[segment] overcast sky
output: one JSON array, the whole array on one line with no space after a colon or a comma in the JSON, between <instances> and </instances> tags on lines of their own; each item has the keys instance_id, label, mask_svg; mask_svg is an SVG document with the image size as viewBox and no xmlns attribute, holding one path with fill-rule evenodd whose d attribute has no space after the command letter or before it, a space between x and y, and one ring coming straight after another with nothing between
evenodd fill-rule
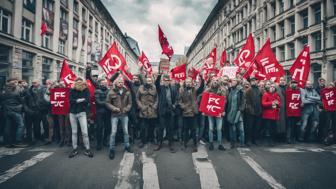
<instances>
[{"instance_id":1,"label":"overcast sky","mask_svg":"<svg viewBox=\"0 0 336 189\"><path fill-rule=\"evenodd\" d=\"M112 16L123 32L132 37L138 41L140 50L143 50L151 62L159 61L161 53L161 48L158 40L157 25L159 24L167 37L174 50L175 54L184 54L184 47L190 45L213 8L217 2L217 0L102 0Z\"/></svg>"}]
</instances>

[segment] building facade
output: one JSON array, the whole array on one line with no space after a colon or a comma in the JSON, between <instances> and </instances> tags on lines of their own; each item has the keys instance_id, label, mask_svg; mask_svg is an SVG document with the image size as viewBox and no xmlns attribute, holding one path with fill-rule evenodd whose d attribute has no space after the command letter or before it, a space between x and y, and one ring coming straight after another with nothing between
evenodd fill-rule
<instances>
[{"instance_id":1,"label":"building facade","mask_svg":"<svg viewBox=\"0 0 336 189\"><path fill-rule=\"evenodd\" d=\"M98 63L101 58L110 47L115 40L120 51L125 57L128 64L132 71L135 71L137 66L137 56L133 51L127 42L125 37L116 23L100 0L2 0L0 4L0 86L4 83L7 78L14 77L28 81L29 83L34 80L42 81L49 78L53 80L58 79L63 60L67 59L70 67L77 76L84 76L85 72L85 68L88 63L93 64L96 69L98 69ZM40 35L42 23L46 23L48 27L47 32L43 37Z\"/></svg>"},{"instance_id":2,"label":"building facade","mask_svg":"<svg viewBox=\"0 0 336 189\"><path fill-rule=\"evenodd\" d=\"M284 66L288 78L289 75L288 70L293 63L305 44L310 45L311 55L311 71L309 79L316 84L318 77L324 77L328 82L336 80L336 0L233 0L219 0L189 48L186 55L187 55L189 63L197 67L201 66L204 59L216 45L218 62L221 53L225 48L227 51L228 60L232 63L235 58L244 44L249 33L253 35L255 44L256 54L269 37L270 39L272 48L280 64Z\"/></svg>"}]
</instances>

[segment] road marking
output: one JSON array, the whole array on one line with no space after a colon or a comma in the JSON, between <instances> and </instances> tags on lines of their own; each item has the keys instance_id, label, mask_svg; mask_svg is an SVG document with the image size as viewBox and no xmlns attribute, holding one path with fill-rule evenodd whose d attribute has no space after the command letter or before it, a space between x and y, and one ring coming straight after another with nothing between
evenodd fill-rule
<instances>
[{"instance_id":1,"label":"road marking","mask_svg":"<svg viewBox=\"0 0 336 189\"><path fill-rule=\"evenodd\" d=\"M194 166L196 170L197 174L199 174L201 186L202 189L213 189L220 188L220 186L216 172L213 165L209 159L208 160L208 156L205 145L199 145L198 148L198 152L192 153L192 157Z\"/></svg>"},{"instance_id":2,"label":"road marking","mask_svg":"<svg viewBox=\"0 0 336 189\"><path fill-rule=\"evenodd\" d=\"M116 188L125 189L132 188L131 184L129 182L129 178L131 174L133 165L134 163L134 154L132 153L127 153L125 152L122 160L120 163L120 167L118 173L118 181L115 187Z\"/></svg>"},{"instance_id":3,"label":"road marking","mask_svg":"<svg viewBox=\"0 0 336 189\"><path fill-rule=\"evenodd\" d=\"M13 155L17 154L22 150L25 148L11 148L13 149L7 148L0 148L0 158L4 157L5 156Z\"/></svg>"},{"instance_id":4,"label":"road marking","mask_svg":"<svg viewBox=\"0 0 336 189\"><path fill-rule=\"evenodd\" d=\"M271 148L267 150L271 151L269 152L280 153L296 153L305 152L299 149L293 148Z\"/></svg>"},{"instance_id":5,"label":"road marking","mask_svg":"<svg viewBox=\"0 0 336 189\"><path fill-rule=\"evenodd\" d=\"M143 167L142 172L143 170L143 188L148 189L159 189L159 182L158 177L157 168L152 158L147 157L145 152L142 152L142 159Z\"/></svg>"},{"instance_id":6,"label":"road marking","mask_svg":"<svg viewBox=\"0 0 336 189\"><path fill-rule=\"evenodd\" d=\"M285 189L285 187L279 183L268 173L256 162L243 151L239 149L238 150L238 151L242 158L257 174L264 180L274 189Z\"/></svg>"},{"instance_id":7,"label":"road marking","mask_svg":"<svg viewBox=\"0 0 336 189\"><path fill-rule=\"evenodd\" d=\"M4 172L4 174L0 175L0 184L10 179L16 175L22 172L26 169L34 165L39 162L43 161L46 158L53 154L53 152L42 152L28 160L27 160Z\"/></svg>"}]
</instances>

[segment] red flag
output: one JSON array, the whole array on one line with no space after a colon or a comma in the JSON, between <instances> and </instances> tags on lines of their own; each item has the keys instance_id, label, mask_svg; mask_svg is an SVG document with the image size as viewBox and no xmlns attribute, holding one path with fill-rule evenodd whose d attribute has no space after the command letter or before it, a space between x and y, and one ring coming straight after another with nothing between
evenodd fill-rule
<instances>
[{"instance_id":1,"label":"red flag","mask_svg":"<svg viewBox=\"0 0 336 189\"><path fill-rule=\"evenodd\" d=\"M191 67L188 71L188 77L192 78L192 80L196 80L197 77L200 72L201 71L199 71L193 67Z\"/></svg>"},{"instance_id":2,"label":"red flag","mask_svg":"<svg viewBox=\"0 0 336 189\"><path fill-rule=\"evenodd\" d=\"M215 68L216 64L216 51L217 53L216 47L215 47L208 56L204 63L203 68L206 70L210 70Z\"/></svg>"},{"instance_id":3,"label":"red flag","mask_svg":"<svg viewBox=\"0 0 336 189\"><path fill-rule=\"evenodd\" d=\"M171 70L171 75L172 79L174 79L178 81L184 81L186 78L186 64L182 64L182 65L176 67Z\"/></svg>"},{"instance_id":4,"label":"red flag","mask_svg":"<svg viewBox=\"0 0 336 189\"><path fill-rule=\"evenodd\" d=\"M292 77L292 80L297 81L299 87L304 88L309 75L310 69L310 53L309 46L307 45L305 45L303 49L293 64L289 70L290 73Z\"/></svg>"},{"instance_id":5,"label":"red flag","mask_svg":"<svg viewBox=\"0 0 336 189\"><path fill-rule=\"evenodd\" d=\"M254 40L252 34L250 33L247 39L245 44L234 61L235 64L240 68L242 68L246 70L251 64L254 58L255 53Z\"/></svg>"},{"instance_id":6,"label":"red flag","mask_svg":"<svg viewBox=\"0 0 336 189\"><path fill-rule=\"evenodd\" d=\"M226 63L227 53L226 55L226 51L225 49L222 53L220 61L220 67L224 67Z\"/></svg>"},{"instance_id":7,"label":"red flag","mask_svg":"<svg viewBox=\"0 0 336 189\"><path fill-rule=\"evenodd\" d=\"M174 51L172 47L170 46L168 41L160 26L158 24L158 30L159 40L162 50L162 54L164 54L168 56L169 60L170 60L174 53Z\"/></svg>"},{"instance_id":8,"label":"red flag","mask_svg":"<svg viewBox=\"0 0 336 189\"><path fill-rule=\"evenodd\" d=\"M45 22L42 22L41 27L41 32L40 34L42 37L45 33L46 34L48 26L47 25Z\"/></svg>"},{"instance_id":9,"label":"red flag","mask_svg":"<svg viewBox=\"0 0 336 189\"><path fill-rule=\"evenodd\" d=\"M69 93L70 89L68 88L54 88L50 89L50 99L52 114L57 115L65 115L69 114L70 106L69 97Z\"/></svg>"},{"instance_id":10,"label":"red flag","mask_svg":"<svg viewBox=\"0 0 336 189\"><path fill-rule=\"evenodd\" d=\"M204 113L206 115L216 117L221 116L224 110L225 102L226 100L224 96L220 96L216 94L207 92L203 92L201 101L199 111Z\"/></svg>"},{"instance_id":11,"label":"red flag","mask_svg":"<svg viewBox=\"0 0 336 189\"><path fill-rule=\"evenodd\" d=\"M116 42L114 42L112 46L106 53L104 57L100 60L99 64L103 69L108 78L112 78L111 77L118 69L123 70L124 70L124 65L125 67L126 63L125 59L119 51L117 47Z\"/></svg>"},{"instance_id":12,"label":"red flag","mask_svg":"<svg viewBox=\"0 0 336 189\"><path fill-rule=\"evenodd\" d=\"M65 58L62 65L62 68L60 74L60 79L64 82L67 87L71 87L73 83L75 83L76 78L77 78L75 74L73 73L69 67L67 62Z\"/></svg>"},{"instance_id":13,"label":"red flag","mask_svg":"<svg viewBox=\"0 0 336 189\"><path fill-rule=\"evenodd\" d=\"M286 90L286 113L287 117L300 117L301 115L301 100L300 96L301 94L299 89L295 90L294 90L290 88Z\"/></svg>"},{"instance_id":14,"label":"red flag","mask_svg":"<svg viewBox=\"0 0 336 189\"><path fill-rule=\"evenodd\" d=\"M128 80L131 81L133 80L133 76L132 73L129 72L128 69L124 69L123 71L125 78L126 76Z\"/></svg>"},{"instance_id":15,"label":"red flag","mask_svg":"<svg viewBox=\"0 0 336 189\"><path fill-rule=\"evenodd\" d=\"M321 96L324 109L328 112L332 112L336 111L336 88L324 88L321 92Z\"/></svg>"},{"instance_id":16,"label":"red flag","mask_svg":"<svg viewBox=\"0 0 336 189\"><path fill-rule=\"evenodd\" d=\"M149 61L147 57L143 51L142 51L141 55L139 57L139 63L140 67L143 67L146 72L146 73L151 74L152 74L152 66Z\"/></svg>"},{"instance_id":17,"label":"red flag","mask_svg":"<svg viewBox=\"0 0 336 189\"><path fill-rule=\"evenodd\" d=\"M94 120L95 120L96 116L96 111L95 96L95 88L91 81L88 78L86 81L90 94L90 114L91 112L90 118Z\"/></svg>"},{"instance_id":18,"label":"red flag","mask_svg":"<svg viewBox=\"0 0 336 189\"><path fill-rule=\"evenodd\" d=\"M272 51L270 43L270 39L268 39L264 45L260 50L256 56L251 66L250 66L245 74L251 74L251 71L256 77L259 76L267 78L265 79L270 79L275 78L276 81L279 81L280 77L282 77L285 73L283 68L278 62L275 56Z\"/></svg>"}]
</instances>

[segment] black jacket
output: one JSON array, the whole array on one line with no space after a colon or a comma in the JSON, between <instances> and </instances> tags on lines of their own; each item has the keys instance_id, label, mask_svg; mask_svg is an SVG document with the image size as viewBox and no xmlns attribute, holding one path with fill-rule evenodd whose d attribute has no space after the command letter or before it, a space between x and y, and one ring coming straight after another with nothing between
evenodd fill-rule
<instances>
[{"instance_id":1,"label":"black jacket","mask_svg":"<svg viewBox=\"0 0 336 189\"><path fill-rule=\"evenodd\" d=\"M101 87L96 88L95 93L95 101L97 114L104 114L108 112L109 112L106 107L106 100L108 92L109 92L108 88L100 86Z\"/></svg>"},{"instance_id":2,"label":"black jacket","mask_svg":"<svg viewBox=\"0 0 336 189\"><path fill-rule=\"evenodd\" d=\"M178 103L178 91L176 86L175 85L166 87L160 84L161 76L162 75L159 75L156 80L155 83L158 93L158 112L159 116L168 115L166 114L174 115L175 113L175 109ZM169 104L166 96L167 94L167 90L170 90L171 96L171 104Z\"/></svg>"},{"instance_id":3,"label":"black jacket","mask_svg":"<svg viewBox=\"0 0 336 189\"><path fill-rule=\"evenodd\" d=\"M7 85L5 88L4 92L0 95L0 103L5 113L11 112L22 113L23 107L23 93L17 88L19 87L14 88Z\"/></svg>"},{"instance_id":4,"label":"black jacket","mask_svg":"<svg viewBox=\"0 0 336 189\"><path fill-rule=\"evenodd\" d=\"M89 102L90 96L90 94L88 88L85 88L85 89L81 91L74 88L70 90L70 113L76 114L78 113L85 112L89 109L89 105L90 101ZM77 99L81 99L79 98L83 98L85 99L83 102L77 103Z\"/></svg>"},{"instance_id":5,"label":"black jacket","mask_svg":"<svg viewBox=\"0 0 336 189\"><path fill-rule=\"evenodd\" d=\"M39 102L41 101L41 95L40 97L41 89L42 88L33 89L33 87L30 87L26 92L26 94L24 98L24 109L27 115L35 115L39 114L39 113L41 109Z\"/></svg>"}]
</instances>

